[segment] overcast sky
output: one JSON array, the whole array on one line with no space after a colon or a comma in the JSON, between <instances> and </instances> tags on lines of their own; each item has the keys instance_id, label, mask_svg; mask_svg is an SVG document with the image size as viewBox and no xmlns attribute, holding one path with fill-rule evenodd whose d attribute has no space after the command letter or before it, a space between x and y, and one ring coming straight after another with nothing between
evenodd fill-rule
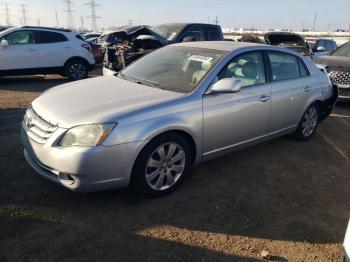
<instances>
[{"instance_id":1,"label":"overcast sky","mask_svg":"<svg viewBox=\"0 0 350 262\"><path fill-rule=\"evenodd\" d=\"M319 12L316 26L316 30L332 30L340 28L348 29L350 22L350 0L295 0L291 1L283 0L178 0L96 0L102 6L97 8L97 14L102 18L97 20L100 27L118 26L128 24L130 19L135 24L146 24L151 25L168 22L207 22L214 23L215 17L219 15L219 24L223 27L253 27L261 29L275 28L280 29L291 29L300 30L303 26L310 29L313 25L315 12ZM21 17L19 4L26 4L30 25L37 25L39 18L41 25L56 26L55 10L57 10L59 18L59 26L66 27L66 15L63 11L66 7L62 0L0 0L0 2L9 2L10 16L12 25L20 25ZM91 12L90 7L84 4L90 0L74 0L73 13L75 26L80 27L81 23L81 16L83 16L85 27L90 28L90 21L87 17ZM0 24L5 24L3 5L1 5Z\"/></svg>"}]
</instances>

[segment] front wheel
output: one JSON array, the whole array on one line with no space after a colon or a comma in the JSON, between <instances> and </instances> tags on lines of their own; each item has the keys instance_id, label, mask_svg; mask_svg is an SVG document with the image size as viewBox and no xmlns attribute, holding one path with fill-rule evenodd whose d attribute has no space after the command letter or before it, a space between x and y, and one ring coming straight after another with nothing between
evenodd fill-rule
<instances>
[{"instance_id":1,"label":"front wheel","mask_svg":"<svg viewBox=\"0 0 350 262\"><path fill-rule=\"evenodd\" d=\"M188 142L181 135L171 134L167 134L153 140L143 149L135 163L131 181L131 186L136 189L136 191L147 197L159 197L172 192L179 186L190 169L191 163L191 151Z\"/></svg>"},{"instance_id":2,"label":"front wheel","mask_svg":"<svg viewBox=\"0 0 350 262\"><path fill-rule=\"evenodd\" d=\"M67 64L66 67L65 74L70 80L74 81L81 80L87 78L88 74L88 68L86 63L80 60L73 60Z\"/></svg>"},{"instance_id":3,"label":"front wheel","mask_svg":"<svg viewBox=\"0 0 350 262\"><path fill-rule=\"evenodd\" d=\"M299 140L306 140L310 139L315 132L317 128L319 121L319 109L316 104L312 104L307 110L304 114L295 133L294 132L294 137Z\"/></svg>"}]
</instances>

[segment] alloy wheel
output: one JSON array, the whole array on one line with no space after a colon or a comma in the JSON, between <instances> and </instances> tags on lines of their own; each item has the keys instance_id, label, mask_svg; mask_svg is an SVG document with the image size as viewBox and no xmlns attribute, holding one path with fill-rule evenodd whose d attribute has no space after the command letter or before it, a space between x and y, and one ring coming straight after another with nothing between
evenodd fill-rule
<instances>
[{"instance_id":1,"label":"alloy wheel","mask_svg":"<svg viewBox=\"0 0 350 262\"><path fill-rule=\"evenodd\" d=\"M302 126L302 132L305 137L307 137L311 136L314 132L316 128L318 121L318 111L316 107L315 106L311 106L305 114L303 119Z\"/></svg>"},{"instance_id":2,"label":"alloy wheel","mask_svg":"<svg viewBox=\"0 0 350 262\"><path fill-rule=\"evenodd\" d=\"M76 64L72 64L69 69L69 73L72 79L73 78L75 80L80 80L85 78L86 73L86 69L84 65L79 63L74 63Z\"/></svg>"},{"instance_id":3,"label":"alloy wheel","mask_svg":"<svg viewBox=\"0 0 350 262\"><path fill-rule=\"evenodd\" d=\"M168 189L174 185L179 180L183 173L185 168L186 159L186 155L184 150L179 144L172 142L160 145L150 156L147 162L145 173L146 181L151 188L155 190L162 191Z\"/></svg>"}]
</instances>

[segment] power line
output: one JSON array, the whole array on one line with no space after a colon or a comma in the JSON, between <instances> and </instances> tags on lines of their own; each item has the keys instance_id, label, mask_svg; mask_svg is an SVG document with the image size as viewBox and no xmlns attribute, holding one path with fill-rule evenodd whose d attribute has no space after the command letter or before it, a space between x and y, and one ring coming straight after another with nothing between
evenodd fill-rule
<instances>
[{"instance_id":1,"label":"power line","mask_svg":"<svg viewBox=\"0 0 350 262\"><path fill-rule=\"evenodd\" d=\"M67 29L72 29L74 28L74 24L73 15L74 12L72 8L74 2L71 0L63 0L63 1L66 5L66 9L63 11L67 14L67 18L66 25Z\"/></svg>"},{"instance_id":2,"label":"power line","mask_svg":"<svg viewBox=\"0 0 350 262\"><path fill-rule=\"evenodd\" d=\"M102 6L95 1L96 0L92 0L88 3L85 4L91 7L91 14L88 16L86 17L91 19L91 31L98 31L97 19L101 18L96 13L96 7Z\"/></svg>"},{"instance_id":3,"label":"power line","mask_svg":"<svg viewBox=\"0 0 350 262\"><path fill-rule=\"evenodd\" d=\"M20 10L21 14L22 12L22 25L25 26L27 25L28 18L27 17L27 8L26 10L27 5L21 4L23 5L19 5L21 9Z\"/></svg>"}]
</instances>

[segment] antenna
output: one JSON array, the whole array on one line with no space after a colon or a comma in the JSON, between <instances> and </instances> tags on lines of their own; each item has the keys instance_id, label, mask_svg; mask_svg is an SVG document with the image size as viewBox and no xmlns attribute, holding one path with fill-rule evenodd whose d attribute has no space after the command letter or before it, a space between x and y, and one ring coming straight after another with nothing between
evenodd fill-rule
<instances>
[{"instance_id":1,"label":"antenna","mask_svg":"<svg viewBox=\"0 0 350 262\"><path fill-rule=\"evenodd\" d=\"M67 29L72 29L74 28L73 13L72 7L74 2L71 0L66 0L62 1L66 4L66 9L64 11L67 15L67 26L66 24Z\"/></svg>"},{"instance_id":2,"label":"antenna","mask_svg":"<svg viewBox=\"0 0 350 262\"><path fill-rule=\"evenodd\" d=\"M88 3L85 4L91 7L91 15L90 15L86 17L91 19L91 31L98 31L97 19L101 18L96 13L96 7L102 6L95 1L96 0L92 0Z\"/></svg>"},{"instance_id":3,"label":"antenna","mask_svg":"<svg viewBox=\"0 0 350 262\"><path fill-rule=\"evenodd\" d=\"M5 22L6 26L11 26L10 15L10 10L8 6L9 6L9 3L5 2L3 3L4 7L3 11L5 12Z\"/></svg>"},{"instance_id":4,"label":"antenna","mask_svg":"<svg viewBox=\"0 0 350 262\"><path fill-rule=\"evenodd\" d=\"M25 26L27 25L28 18L27 17L27 8L26 10L27 5L21 4L23 5L19 5L21 9L20 10L21 14L22 12L22 25Z\"/></svg>"}]
</instances>

